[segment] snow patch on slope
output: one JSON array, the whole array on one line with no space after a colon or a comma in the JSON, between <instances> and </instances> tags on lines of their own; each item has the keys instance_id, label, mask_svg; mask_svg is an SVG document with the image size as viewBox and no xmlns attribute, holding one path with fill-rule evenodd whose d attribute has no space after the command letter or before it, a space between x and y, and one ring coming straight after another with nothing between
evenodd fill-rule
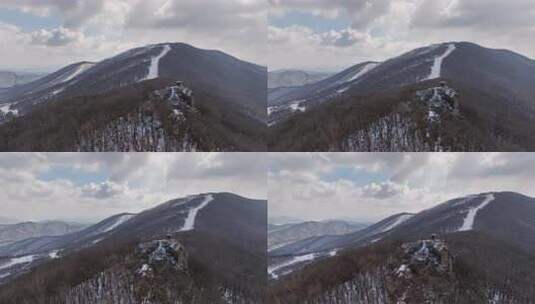
<instances>
[{"instance_id":1,"label":"snow patch on slope","mask_svg":"<svg viewBox=\"0 0 535 304\"><path fill-rule=\"evenodd\" d=\"M441 73L443 60L449 56L456 48L455 44L449 44L445 52L441 55L435 57L433 65L431 69L430 75L424 80L427 80L436 79L441 77Z\"/></svg>"},{"instance_id":2,"label":"snow patch on slope","mask_svg":"<svg viewBox=\"0 0 535 304\"><path fill-rule=\"evenodd\" d=\"M379 64L380 63L368 63L356 74L347 81L352 82L360 78L364 75L376 68Z\"/></svg>"},{"instance_id":3,"label":"snow patch on slope","mask_svg":"<svg viewBox=\"0 0 535 304\"><path fill-rule=\"evenodd\" d=\"M184 225L179 231L180 232L185 231L189 231L194 229L195 220L198 212L205 207L213 200L213 196L211 195L206 195L204 199L198 206L191 209L189 211L188 215L185 220Z\"/></svg>"},{"instance_id":4,"label":"snow patch on slope","mask_svg":"<svg viewBox=\"0 0 535 304\"><path fill-rule=\"evenodd\" d=\"M495 199L493 194L487 194L484 200L479 206L469 209L467 214L461 227L458 231L468 231L473 229L473 226L477 212L485 207L491 202Z\"/></svg>"},{"instance_id":5,"label":"snow patch on slope","mask_svg":"<svg viewBox=\"0 0 535 304\"><path fill-rule=\"evenodd\" d=\"M102 233L108 232L114 229L125 222L132 218L135 215L127 214L125 215L123 215L117 218L115 222L110 225L103 230L102 229Z\"/></svg>"},{"instance_id":6,"label":"snow patch on slope","mask_svg":"<svg viewBox=\"0 0 535 304\"><path fill-rule=\"evenodd\" d=\"M56 85L61 84L67 83L91 68L96 65L93 63L81 63L75 68L71 70L66 73L60 75L53 80L49 83L38 89L43 89L50 88ZM56 95L60 93L66 89L69 85L61 87L52 92L52 95Z\"/></svg>"},{"instance_id":7,"label":"snow patch on slope","mask_svg":"<svg viewBox=\"0 0 535 304\"><path fill-rule=\"evenodd\" d=\"M159 77L159 63L162 58L167 55L167 54L171 49L172 48L168 45L164 45L162 50L160 54L152 58L148 73L146 77L142 80L146 80L155 79Z\"/></svg>"},{"instance_id":8,"label":"snow patch on slope","mask_svg":"<svg viewBox=\"0 0 535 304\"><path fill-rule=\"evenodd\" d=\"M381 230L379 233L385 232L391 230L399 225L413 217L413 215L411 214L402 214L404 215L400 215L395 221L383 228Z\"/></svg>"},{"instance_id":9,"label":"snow patch on slope","mask_svg":"<svg viewBox=\"0 0 535 304\"><path fill-rule=\"evenodd\" d=\"M453 204L452 206L459 206L464 204L472 200L473 199L474 199L479 195L470 195L468 196L467 196L459 201Z\"/></svg>"},{"instance_id":10,"label":"snow patch on slope","mask_svg":"<svg viewBox=\"0 0 535 304\"><path fill-rule=\"evenodd\" d=\"M59 254L58 254L60 250L54 250L50 252L48 256L50 257L48 258L55 259L60 258Z\"/></svg>"},{"instance_id":11,"label":"snow patch on slope","mask_svg":"<svg viewBox=\"0 0 535 304\"><path fill-rule=\"evenodd\" d=\"M16 109L10 109L12 103L8 103L3 105L0 107L0 112L6 114L10 113L10 112L15 115L18 116L18 110Z\"/></svg>"},{"instance_id":12,"label":"snow patch on slope","mask_svg":"<svg viewBox=\"0 0 535 304\"><path fill-rule=\"evenodd\" d=\"M27 256L20 257L9 259L11 260L7 263L2 265L0 265L0 270L6 269L19 264L24 264L33 262L35 255L29 255Z\"/></svg>"},{"instance_id":13,"label":"snow patch on slope","mask_svg":"<svg viewBox=\"0 0 535 304\"><path fill-rule=\"evenodd\" d=\"M65 75L65 77L62 82L67 82L73 79L79 75L83 73L95 65L94 63L82 63L84 64L80 64L70 75Z\"/></svg>"},{"instance_id":14,"label":"snow patch on slope","mask_svg":"<svg viewBox=\"0 0 535 304\"><path fill-rule=\"evenodd\" d=\"M316 256L314 253L310 253L312 254L308 254L294 257L290 260L274 266L270 267L268 267L268 274L277 280L278 276L275 272L280 269L288 267L295 264L312 260L314 260Z\"/></svg>"},{"instance_id":15,"label":"snow patch on slope","mask_svg":"<svg viewBox=\"0 0 535 304\"><path fill-rule=\"evenodd\" d=\"M305 100L299 100L292 102L289 106L292 111L292 112L301 111L299 112L304 112L306 111L306 107L305 106L301 106L301 103Z\"/></svg>"}]
</instances>

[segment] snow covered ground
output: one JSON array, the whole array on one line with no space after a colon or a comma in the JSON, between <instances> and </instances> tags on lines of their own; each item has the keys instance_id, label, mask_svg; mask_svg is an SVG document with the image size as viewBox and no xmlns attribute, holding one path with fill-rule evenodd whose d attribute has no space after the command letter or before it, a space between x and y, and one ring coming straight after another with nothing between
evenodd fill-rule
<instances>
[{"instance_id":1,"label":"snow covered ground","mask_svg":"<svg viewBox=\"0 0 535 304\"><path fill-rule=\"evenodd\" d=\"M379 64L380 63L369 63L363 67L358 73L351 77L351 78L347 81L352 82L360 78L364 75L376 68Z\"/></svg>"},{"instance_id":2,"label":"snow covered ground","mask_svg":"<svg viewBox=\"0 0 535 304\"><path fill-rule=\"evenodd\" d=\"M131 214L126 214L117 218L116 221L104 229L103 228L102 233L108 232L114 229L125 222L135 216Z\"/></svg>"},{"instance_id":3,"label":"snow covered ground","mask_svg":"<svg viewBox=\"0 0 535 304\"><path fill-rule=\"evenodd\" d=\"M4 264L0 265L0 270L7 269L15 265L22 264L30 263L33 262L35 255L27 255L29 256L24 256L15 258L11 258L9 262Z\"/></svg>"},{"instance_id":4,"label":"snow covered ground","mask_svg":"<svg viewBox=\"0 0 535 304\"><path fill-rule=\"evenodd\" d=\"M379 233L385 232L391 230L409 219L413 217L413 215L411 214L405 214L401 215L393 222L389 225L383 228Z\"/></svg>"},{"instance_id":5,"label":"snow covered ground","mask_svg":"<svg viewBox=\"0 0 535 304\"><path fill-rule=\"evenodd\" d=\"M441 77L442 66L443 60L449 56L456 48L455 44L449 44L446 50L442 55L438 56L435 57L433 66L432 67L430 74L426 79L427 80L435 79Z\"/></svg>"},{"instance_id":6,"label":"snow covered ground","mask_svg":"<svg viewBox=\"0 0 535 304\"><path fill-rule=\"evenodd\" d=\"M316 254L312 253L313 254L309 254L298 256L293 257L292 259L282 263L269 267L268 268L268 274L277 280L278 276L275 272L279 270L298 263L314 260L316 258Z\"/></svg>"},{"instance_id":7,"label":"snow covered ground","mask_svg":"<svg viewBox=\"0 0 535 304\"><path fill-rule=\"evenodd\" d=\"M54 250L50 252L48 256L52 259L55 259L60 258L59 254L58 254L60 250Z\"/></svg>"},{"instance_id":8,"label":"snow covered ground","mask_svg":"<svg viewBox=\"0 0 535 304\"><path fill-rule=\"evenodd\" d=\"M347 85L337 90L337 93L340 94L345 92L351 88L353 82L357 81L360 78L380 65L380 63L369 63L364 66L356 73L353 75L349 75L349 77L345 77L336 82L335 84L347 84Z\"/></svg>"},{"instance_id":9,"label":"snow covered ground","mask_svg":"<svg viewBox=\"0 0 535 304\"><path fill-rule=\"evenodd\" d=\"M211 195L206 195L203 201L196 207L190 209L188 214L185 220L184 225L179 231L181 232L184 231L189 231L194 229L195 221L198 212L205 207L213 200L213 196Z\"/></svg>"},{"instance_id":10,"label":"snow covered ground","mask_svg":"<svg viewBox=\"0 0 535 304\"><path fill-rule=\"evenodd\" d=\"M61 84L67 83L85 72L97 64L93 63L82 63L75 67L77 68L72 69L67 72L60 75L44 86L43 86L38 89L43 89L52 87L56 85ZM64 91L67 87L71 85L76 82L73 82L60 87L56 89L51 94L56 95Z\"/></svg>"},{"instance_id":11,"label":"snow covered ground","mask_svg":"<svg viewBox=\"0 0 535 304\"><path fill-rule=\"evenodd\" d=\"M487 194L484 200L479 206L475 207L469 209L467 214L461 227L458 231L468 231L473 229L473 225L478 211L479 211L485 207L491 202L494 200L494 196L491 192L491 194Z\"/></svg>"},{"instance_id":12,"label":"snow covered ground","mask_svg":"<svg viewBox=\"0 0 535 304\"><path fill-rule=\"evenodd\" d=\"M18 115L18 110L14 109L10 109L11 103L6 103L8 104L2 104L4 105L0 106L0 112L5 113L3 114L13 113L14 115Z\"/></svg>"},{"instance_id":13,"label":"snow covered ground","mask_svg":"<svg viewBox=\"0 0 535 304\"><path fill-rule=\"evenodd\" d=\"M168 45L164 45L162 50L160 54L159 55L152 58L148 73L146 77L142 80L146 80L155 79L159 77L159 63L162 58L167 55L167 54L171 49L172 48Z\"/></svg>"},{"instance_id":14,"label":"snow covered ground","mask_svg":"<svg viewBox=\"0 0 535 304\"><path fill-rule=\"evenodd\" d=\"M298 111L305 112L306 110L306 108L307 107L299 105L305 100L298 100L296 101L291 103L289 106L293 113L294 112Z\"/></svg>"},{"instance_id":15,"label":"snow covered ground","mask_svg":"<svg viewBox=\"0 0 535 304\"><path fill-rule=\"evenodd\" d=\"M64 77L61 82L67 82L73 79L79 75L83 73L91 68L96 64L92 63L82 63L84 64L80 64L71 74L64 75Z\"/></svg>"}]
</instances>

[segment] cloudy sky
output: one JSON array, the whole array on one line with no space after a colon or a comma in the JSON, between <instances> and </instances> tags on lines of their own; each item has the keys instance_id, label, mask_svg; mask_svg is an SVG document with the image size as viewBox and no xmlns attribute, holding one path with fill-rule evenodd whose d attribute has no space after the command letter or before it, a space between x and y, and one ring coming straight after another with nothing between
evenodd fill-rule
<instances>
[{"instance_id":1,"label":"cloudy sky","mask_svg":"<svg viewBox=\"0 0 535 304\"><path fill-rule=\"evenodd\" d=\"M86 153L0 153L0 192L1 216L21 220L63 219L91 221L122 212L137 212L164 202L170 199L206 192L231 192L251 198L266 199L267 195L266 178L267 160L253 153Z\"/></svg>"},{"instance_id":2,"label":"cloudy sky","mask_svg":"<svg viewBox=\"0 0 535 304\"><path fill-rule=\"evenodd\" d=\"M268 183L269 213L270 218L286 217L305 220L348 219L363 221L376 221L399 212L417 212L454 198L472 194L493 191L515 191L535 197L535 189L532 184L535 179L535 153L330 153L270 153Z\"/></svg>"},{"instance_id":3,"label":"cloudy sky","mask_svg":"<svg viewBox=\"0 0 535 304\"><path fill-rule=\"evenodd\" d=\"M265 57L267 33L266 19L268 3L264 0L1 0L0 5L0 68L55 68L71 63L86 60L97 61L133 47L162 42L186 42L202 48L219 49L246 60L262 63Z\"/></svg>"},{"instance_id":4,"label":"cloudy sky","mask_svg":"<svg viewBox=\"0 0 535 304\"><path fill-rule=\"evenodd\" d=\"M269 0L271 7L268 20L269 69L291 68L333 70L338 70L365 61L372 60L381 61L421 46L448 41L470 41L490 47L511 49L535 59L535 1L529 0L359 0Z\"/></svg>"}]
</instances>

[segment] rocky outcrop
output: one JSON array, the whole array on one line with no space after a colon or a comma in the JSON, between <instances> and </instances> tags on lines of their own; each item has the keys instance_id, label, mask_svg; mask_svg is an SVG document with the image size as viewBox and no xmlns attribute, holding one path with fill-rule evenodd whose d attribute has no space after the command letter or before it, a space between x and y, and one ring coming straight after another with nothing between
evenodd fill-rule
<instances>
[{"instance_id":1,"label":"rocky outcrop","mask_svg":"<svg viewBox=\"0 0 535 304\"><path fill-rule=\"evenodd\" d=\"M387 281L388 293L391 295L393 303L403 304L408 303L448 303L449 299L452 299L457 291L457 284L454 278L453 269L454 259L444 241L434 238L427 240L421 240L416 242L406 243L402 245L404 255L399 266L388 276Z\"/></svg>"},{"instance_id":2,"label":"rocky outcrop","mask_svg":"<svg viewBox=\"0 0 535 304\"><path fill-rule=\"evenodd\" d=\"M313 296L298 303L323 304L403 304L422 303L437 304L466 303L485 303L502 304L519 303L498 288L466 286L462 284L455 267L455 260L445 241L433 237L428 239L405 243L391 253L382 265L361 269L353 274L351 278L336 286L324 291L319 295ZM297 303L283 301L280 303Z\"/></svg>"},{"instance_id":3,"label":"rocky outcrop","mask_svg":"<svg viewBox=\"0 0 535 304\"><path fill-rule=\"evenodd\" d=\"M76 148L77 151L113 151L120 152L143 151L157 152L174 151L189 152L198 150L198 143L194 140L189 121L196 111L193 105L192 91L182 86L172 86L164 89L155 91L143 105L130 113L113 120L106 125L95 128L91 126L86 128L82 127Z\"/></svg>"},{"instance_id":4,"label":"rocky outcrop","mask_svg":"<svg viewBox=\"0 0 535 304\"><path fill-rule=\"evenodd\" d=\"M464 121L459 109L458 93L443 82L442 85L416 91L411 99L399 104L392 112L374 121L365 127L353 132L338 144L330 147L331 151L348 151L365 152L369 151L396 152L410 151L416 152L469 151L478 150L478 138L470 138L462 128L469 129L474 128Z\"/></svg>"},{"instance_id":5,"label":"rocky outcrop","mask_svg":"<svg viewBox=\"0 0 535 304\"><path fill-rule=\"evenodd\" d=\"M189 257L186 248L178 241L170 237L159 239L138 244L134 253L121 258L122 261L69 289L65 290L58 295L42 303L61 304L161 304L165 303L182 304L202 304L206 303L235 304L252 303L238 291L226 286L220 285L216 288L205 286L195 279L194 270L191 270L188 264Z\"/></svg>"},{"instance_id":6,"label":"rocky outcrop","mask_svg":"<svg viewBox=\"0 0 535 304\"><path fill-rule=\"evenodd\" d=\"M153 277L154 275L155 269L159 269L168 268L176 270L178 272L188 272L187 254L182 244L175 240L171 239L166 240L157 240L140 244L138 247L139 254L142 255L142 258L145 262L136 273L142 277Z\"/></svg>"}]
</instances>

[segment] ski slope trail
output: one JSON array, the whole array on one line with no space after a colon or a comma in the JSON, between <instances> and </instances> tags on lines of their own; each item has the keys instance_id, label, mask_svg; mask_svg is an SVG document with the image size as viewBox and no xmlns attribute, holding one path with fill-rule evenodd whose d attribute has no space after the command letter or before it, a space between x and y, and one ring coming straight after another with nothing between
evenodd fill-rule
<instances>
[{"instance_id":1,"label":"ski slope trail","mask_svg":"<svg viewBox=\"0 0 535 304\"><path fill-rule=\"evenodd\" d=\"M195 221L198 212L205 207L213 200L213 196L211 195L206 195L203 201L196 207L190 209L188 214L185 220L184 225L179 231L180 232L186 231L190 231L194 229Z\"/></svg>"},{"instance_id":2,"label":"ski slope trail","mask_svg":"<svg viewBox=\"0 0 535 304\"><path fill-rule=\"evenodd\" d=\"M453 44L449 44L447 49L446 50L442 55L438 56L435 57L433 65L431 69L431 73L430 74L426 79L426 80L430 80L439 78L441 77L442 69L442 64L444 60L445 59L454 51L456 50L456 46Z\"/></svg>"},{"instance_id":3,"label":"ski slope trail","mask_svg":"<svg viewBox=\"0 0 535 304\"><path fill-rule=\"evenodd\" d=\"M160 54L159 55L152 58L151 61L148 74L144 79L144 80L148 80L155 79L159 77L159 64L161 59L167 55L167 54L171 49L172 48L168 45L164 45L162 50Z\"/></svg>"},{"instance_id":4,"label":"ski slope trail","mask_svg":"<svg viewBox=\"0 0 535 304\"><path fill-rule=\"evenodd\" d=\"M479 206L471 208L468 212L461 227L458 231L468 231L473 229L473 225L478 211L479 211L485 207L491 202L495 199L493 194L488 194L485 198L484 200Z\"/></svg>"},{"instance_id":5,"label":"ski slope trail","mask_svg":"<svg viewBox=\"0 0 535 304\"><path fill-rule=\"evenodd\" d=\"M285 262L268 268L268 274L272 276L273 278L277 279L279 275L275 274L275 272L280 269L299 263L308 261L316 259L316 255L313 253L310 254L303 255L301 256L297 256L288 261Z\"/></svg>"}]
</instances>

